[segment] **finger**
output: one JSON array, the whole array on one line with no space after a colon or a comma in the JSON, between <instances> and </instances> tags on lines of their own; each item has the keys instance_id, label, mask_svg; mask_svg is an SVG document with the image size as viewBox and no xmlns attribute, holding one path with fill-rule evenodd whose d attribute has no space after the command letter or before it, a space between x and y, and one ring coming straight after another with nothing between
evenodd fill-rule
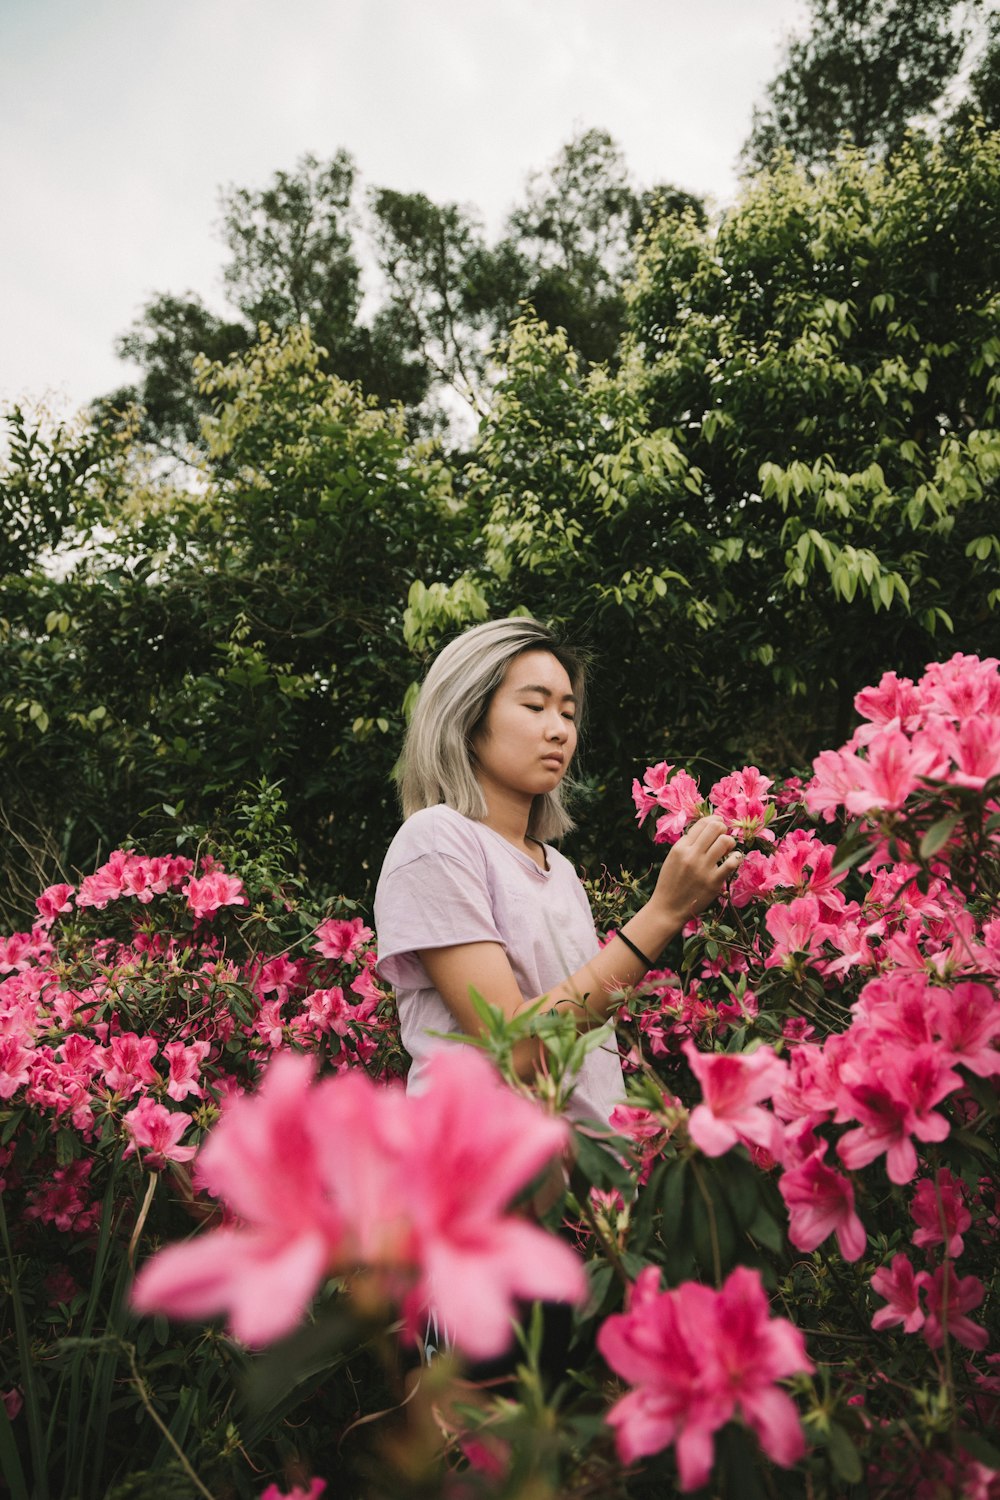
<instances>
[{"instance_id":1,"label":"finger","mask_svg":"<svg viewBox=\"0 0 1000 1500\"><path fill-rule=\"evenodd\" d=\"M689 826L684 836L694 847L704 845L707 849L721 835L725 834L726 826L723 820L718 816L712 815L698 819Z\"/></svg>"}]
</instances>

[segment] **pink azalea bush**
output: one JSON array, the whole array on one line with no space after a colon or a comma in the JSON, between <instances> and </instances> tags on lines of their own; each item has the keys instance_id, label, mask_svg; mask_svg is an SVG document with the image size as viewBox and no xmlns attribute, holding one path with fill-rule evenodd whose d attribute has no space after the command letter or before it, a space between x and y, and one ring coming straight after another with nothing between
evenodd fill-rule
<instances>
[{"instance_id":1,"label":"pink azalea bush","mask_svg":"<svg viewBox=\"0 0 1000 1500\"><path fill-rule=\"evenodd\" d=\"M137 1271L132 1295L143 1337L176 1341L186 1381L220 1351L232 1363L256 1346L276 1388L299 1392L293 1449L266 1459L281 1494L337 1480L346 1433L366 1432L377 1493L505 1496L521 1493L735 1493L753 1468L769 1496L1000 1497L1000 1129L1000 673L995 660L956 655L912 682L889 673L856 696L860 725L845 746L819 754L810 775L778 782L749 765L703 788L692 771L660 761L634 783L636 815L660 844L677 842L697 816L719 814L745 853L725 899L696 920L620 1007L618 1032L628 1091L606 1131L568 1127L550 1111L585 1039L557 1017L492 1023L482 1046L506 1069L510 1086L468 1045L443 1053L428 1093L410 1099L390 1083L400 1057L364 919L346 908L316 920L250 866L117 852L93 876L43 892L34 925L0 940L0 1176L21 1295L48 1339L83 1327L89 1272L110 1242ZM575 1308L567 1377L553 1389L538 1370L540 1328L527 1306L536 1297ZM522 1386L453 1387L468 1365L508 1347L516 1320ZM432 1310L450 1354L408 1386L401 1371ZM26 1362L5 1362L4 1404L22 1445L32 1398ZM546 1057L535 1100L511 1070L514 1043L533 1024ZM199 1452L224 1449L228 1404L212 1385L199 1420ZM637 893L626 877L594 888L608 930L620 925ZM226 1479L255 1500L266 1482L230 1465ZM354 1370L372 1356L379 1372L363 1395ZM548 1166L547 1209L526 1209ZM141 1366L151 1387L172 1344Z\"/></svg>"},{"instance_id":2,"label":"pink azalea bush","mask_svg":"<svg viewBox=\"0 0 1000 1500\"><path fill-rule=\"evenodd\" d=\"M0 1214L9 1298L0 1311L0 1365L25 1469L52 1477L67 1460L74 1440L67 1424L65 1449L34 1451L49 1423L57 1427L67 1392L60 1350L104 1325L118 1339L133 1325L123 1305L126 1274L141 1244L177 1238L219 1211L196 1174L198 1150L214 1123L249 1097L272 1060L322 1066L330 1078L343 1072L377 1093L373 1080L396 1077L402 1062L393 1007L373 981L372 931L352 915L318 918L303 907L295 883L227 870L219 857L149 856L137 850L118 850L79 883L58 882L39 894L34 925L0 938ZM201 1360L205 1390L233 1361L194 1343L161 1368L161 1381L175 1369L181 1392ZM103 1451L132 1462L136 1417L119 1402L120 1416L94 1417ZM120 1353L94 1354L80 1346L75 1381L88 1390L104 1366L120 1390L130 1390ZM224 1443L225 1407L206 1398L201 1429ZM326 935L339 922L352 939L331 951Z\"/></svg>"},{"instance_id":3,"label":"pink azalea bush","mask_svg":"<svg viewBox=\"0 0 1000 1500\"><path fill-rule=\"evenodd\" d=\"M834 1296L825 1267L838 1263L867 1305L872 1347L866 1356L839 1341L833 1325L812 1347L843 1371L840 1401L817 1428L846 1477L861 1477L863 1464L845 1458L850 1447L865 1454L875 1494L907 1493L917 1468L906 1382L938 1385L949 1420L946 1444L926 1430L925 1474L948 1469L947 1445L971 1474L981 1434L995 1424L996 1290L997 1079L1000 1074L1000 676L996 660L957 655L914 682L889 674L855 699L862 723L845 747L818 756L811 779L785 795L751 766L702 792L692 776L661 762L633 784L638 821L654 818L654 842L676 842L695 817L715 811L747 852L726 905L690 926L680 967L649 974L625 1015L635 1041L624 1049L637 1105L684 1096L690 1111L685 1132L661 1136L659 1158L637 1151L640 1169L683 1216L673 1233L690 1236L693 1249L666 1253L674 1275L693 1262L704 1274L772 1246L770 1263L787 1306L806 1293L822 1306ZM634 1402L616 1407L620 1447L634 1457L626 1417L654 1398L617 1336L598 1339L612 1366L637 1387ZM707 1470L683 1448L692 1418L659 1429L676 1448L681 1483L703 1483ZM711 1180L705 1169L735 1152L753 1168L751 1177L735 1158ZM879 1382L877 1371L892 1357L896 1383ZM773 1258L781 1238L799 1262ZM879 1343L885 1338L904 1340L893 1357ZM643 1249L641 1210L632 1247ZM703 1222L706 1194L711 1198L709 1235Z\"/></svg>"}]
</instances>

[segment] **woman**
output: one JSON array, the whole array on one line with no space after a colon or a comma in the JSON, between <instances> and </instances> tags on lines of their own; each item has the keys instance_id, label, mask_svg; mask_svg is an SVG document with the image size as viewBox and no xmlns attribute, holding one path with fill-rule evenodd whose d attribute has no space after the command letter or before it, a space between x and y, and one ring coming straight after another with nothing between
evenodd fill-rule
<instances>
[{"instance_id":1,"label":"woman","mask_svg":"<svg viewBox=\"0 0 1000 1500\"><path fill-rule=\"evenodd\" d=\"M607 1042L589 1053L577 1076L567 1112L573 1117L604 1122L625 1093L611 1016L622 986L636 984L687 920L717 897L740 863L734 842L718 817L701 819L672 849L661 867L653 894L610 943L600 948L583 887L569 862L548 842L573 828L559 794L576 748L584 688L582 660L533 619L509 618L478 625L451 642L433 662L417 700L404 748L400 777L404 822L389 849L378 883L375 908L380 974L396 991L403 1042L413 1061L407 1087L418 1089L432 1051L448 1042L435 1033L478 1033L481 1024L469 993L474 990L510 1017L542 998L543 1006L572 1014L581 1029L607 1025ZM535 1039L526 1039L514 1055L519 1071L530 1077L539 1054Z\"/></svg>"}]
</instances>

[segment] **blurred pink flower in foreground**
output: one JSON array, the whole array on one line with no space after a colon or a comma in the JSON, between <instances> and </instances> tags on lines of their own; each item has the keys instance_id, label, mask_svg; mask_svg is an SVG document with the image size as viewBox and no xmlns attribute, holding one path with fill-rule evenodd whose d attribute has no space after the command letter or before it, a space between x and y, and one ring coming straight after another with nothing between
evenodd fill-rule
<instances>
[{"instance_id":1,"label":"blurred pink flower in foreground","mask_svg":"<svg viewBox=\"0 0 1000 1500\"><path fill-rule=\"evenodd\" d=\"M610 1367L635 1387L612 1407L607 1420L615 1429L619 1454L627 1463L676 1443L680 1488L694 1490L708 1482L714 1455L713 1433L737 1416L755 1432L765 1453L778 1465L794 1465L805 1449L795 1404L774 1382L797 1372L812 1372L801 1333L786 1319L772 1319L758 1271L738 1266L719 1291L690 1281L666 1293L658 1290L659 1270L647 1266L635 1281L627 1311L607 1319L598 1333L598 1347Z\"/></svg>"},{"instance_id":2,"label":"blurred pink flower in foreground","mask_svg":"<svg viewBox=\"0 0 1000 1500\"><path fill-rule=\"evenodd\" d=\"M506 1087L481 1055L463 1046L434 1058L427 1092L411 1097L354 1072L313 1083L313 1062L302 1055L276 1056L257 1095L233 1099L198 1157L197 1179L243 1222L161 1250L140 1270L132 1297L138 1310L198 1318L225 1313L235 1336L254 1346L291 1332L326 1276L365 1274L356 1285L363 1302L398 1303L410 1335L422 1328L431 1305L457 1347L474 1359L491 1357L509 1346L516 1299L582 1301L586 1288L582 1265L566 1243L507 1210L508 1204L568 1141L568 1126Z\"/></svg>"},{"instance_id":3,"label":"blurred pink flower in foreground","mask_svg":"<svg viewBox=\"0 0 1000 1500\"><path fill-rule=\"evenodd\" d=\"M327 1482L319 1478L314 1478L307 1489L297 1485L287 1491L280 1489L276 1482L270 1485L261 1493L260 1500L317 1500L323 1495L327 1488Z\"/></svg>"}]
</instances>

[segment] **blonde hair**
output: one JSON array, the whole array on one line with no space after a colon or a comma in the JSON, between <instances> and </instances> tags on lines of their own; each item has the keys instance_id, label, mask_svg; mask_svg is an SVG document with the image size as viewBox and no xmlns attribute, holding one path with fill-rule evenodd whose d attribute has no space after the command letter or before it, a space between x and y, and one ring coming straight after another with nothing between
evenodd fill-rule
<instances>
[{"instance_id":1,"label":"blonde hair","mask_svg":"<svg viewBox=\"0 0 1000 1500\"><path fill-rule=\"evenodd\" d=\"M404 818L421 809L443 803L477 822L486 818L487 806L473 769L472 742L512 661L526 652L540 650L552 654L566 670L581 713L585 682L585 662L579 653L562 645L548 628L529 617L509 617L475 626L450 642L434 660L421 687L408 728L397 774ZM575 826L562 803L560 787L534 797L527 833L542 841L561 837Z\"/></svg>"}]
</instances>

